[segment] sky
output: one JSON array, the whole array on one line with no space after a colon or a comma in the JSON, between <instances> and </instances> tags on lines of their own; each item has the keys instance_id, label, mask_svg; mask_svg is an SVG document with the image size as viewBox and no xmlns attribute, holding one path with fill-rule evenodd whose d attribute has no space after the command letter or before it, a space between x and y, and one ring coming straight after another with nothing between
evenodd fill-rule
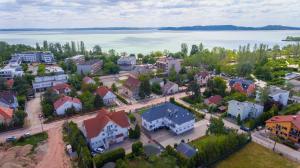
<instances>
[{"instance_id":1,"label":"sky","mask_svg":"<svg viewBox=\"0 0 300 168\"><path fill-rule=\"evenodd\" d=\"M300 4L299 0L0 0L0 28L69 28L92 27L150 27L173 26L211 25L219 25L230 24L244 26L284 25L289 26L300 26Z\"/></svg>"}]
</instances>

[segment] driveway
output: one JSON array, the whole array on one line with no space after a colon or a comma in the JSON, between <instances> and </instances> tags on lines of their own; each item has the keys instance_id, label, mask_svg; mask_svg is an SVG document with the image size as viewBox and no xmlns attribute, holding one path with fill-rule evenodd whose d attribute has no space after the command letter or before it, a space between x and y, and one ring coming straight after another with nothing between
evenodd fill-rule
<instances>
[{"instance_id":1,"label":"driveway","mask_svg":"<svg viewBox=\"0 0 300 168\"><path fill-rule=\"evenodd\" d=\"M144 130L147 134L151 136L151 139L153 139L160 143L161 145L165 147L169 145L173 146L176 142L178 144L183 140L186 142L192 141L205 135L206 133L208 121L206 120L202 120L195 123L194 129L179 135L174 134L171 130L163 129L153 132L151 132Z\"/></svg>"},{"instance_id":2,"label":"driveway","mask_svg":"<svg viewBox=\"0 0 300 168\"><path fill-rule=\"evenodd\" d=\"M40 103L41 99L41 93L36 93L35 97L36 98L32 99L26 103L26 108L25 110L27 114L27 116L26 120L27 126L32 126L41 124L40 123L39 114L43 113L42 112L42 108Z\"/></svg>"}]
</instances>

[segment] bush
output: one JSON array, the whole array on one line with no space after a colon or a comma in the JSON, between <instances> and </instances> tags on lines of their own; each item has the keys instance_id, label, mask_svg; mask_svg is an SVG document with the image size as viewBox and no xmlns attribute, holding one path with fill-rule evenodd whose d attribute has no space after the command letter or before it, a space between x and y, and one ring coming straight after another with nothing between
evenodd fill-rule
<instances>
[{"instance_id":1,"label":"bush","mask_svg":"<svg viewBox=\"0 0 300 168\"><path fill-rule=\"evenodd\" d=\"M125 155L125 150L123 148L119 148L114 150L113 150L94 157L94 161L97 168L101 168L103 165L109 162L114 162L118 160L119 159L124 159Z\"/></svg>"},{"instance_id":2,"label":"bush","mask_svg":"<svg viewBox=\"0 0 300 168\"><path fill-rule=\"evenodd\" d=\"M300 112L300 103L296 103L298 104L292 104L288 106L280 112L283 114L286 115L293 115L297 113L299 110Z\"/></svg>"},{"instance_id":3,"label":"bush","mask_svg":"<svg viewBox=\"0 0 300 168\"><path fill-rule=\"evenodd\" d=\"M129 138L132 139L136 139L140 138L140 131L141 133L139 125L137 123L134 129L130 128L129 131Z\"/></svg>"},{"instance_id":4,"label":"bush","mask_svg":"<svg viewBox=\"0 0 300 168\"><path fill-rule=\"evenodd\" d=\"M138 141L132 144L132 151L133 155L138 156L142 155L144 152L143 143L139 141Z\"/></svg>"},{"instance_id":5,"label":"bush","mask_svg":"<svg viewBox=\"0 0 300 168\"><path fill-rule=\"evenodd\" d=\"M127 100L120 95L115 93L116 97L123 103L125 104L129 104Z\"/></svg>"}]
</instances>

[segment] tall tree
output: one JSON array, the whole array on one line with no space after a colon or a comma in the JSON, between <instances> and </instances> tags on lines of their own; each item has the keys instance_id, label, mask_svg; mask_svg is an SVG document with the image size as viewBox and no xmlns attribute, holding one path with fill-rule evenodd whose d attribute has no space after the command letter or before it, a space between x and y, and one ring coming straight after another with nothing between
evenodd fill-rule
<instances>
[{"instance_id":1,"label":"tall tree","mask_svg":"<svg viewBox=\"0 0 300 168\"><path fill-rule=\"evenodd\" d=\"M182 43L181 46L181 52L186 56L188 53L188 47L186 43Z\"/></svg>"},{"instance_id":2,"label":"tall tree","mask_svg":"<svg viewBox=\"0 0 300 168\"><path fill-rule=\"evenodd\" d=\"M192 47L190 53L191 56L199 52L199 49L197 45L192 45Z\"/></svg>"}]
</instances>

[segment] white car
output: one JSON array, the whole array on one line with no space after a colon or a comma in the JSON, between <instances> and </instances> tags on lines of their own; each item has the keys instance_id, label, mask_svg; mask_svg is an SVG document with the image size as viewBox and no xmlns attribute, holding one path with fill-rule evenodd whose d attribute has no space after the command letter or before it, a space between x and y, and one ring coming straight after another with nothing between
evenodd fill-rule
<instances>
[{"instance_id":1,"label":"white car","mask_svg":"<svg viewBox=\"0 0 300 168\"><path fill-rule=\"evenodd\" d=\"M104 148L100 147L95 150L97 153L103 153L104 152Z\"/></svg>"}]
</instances>

